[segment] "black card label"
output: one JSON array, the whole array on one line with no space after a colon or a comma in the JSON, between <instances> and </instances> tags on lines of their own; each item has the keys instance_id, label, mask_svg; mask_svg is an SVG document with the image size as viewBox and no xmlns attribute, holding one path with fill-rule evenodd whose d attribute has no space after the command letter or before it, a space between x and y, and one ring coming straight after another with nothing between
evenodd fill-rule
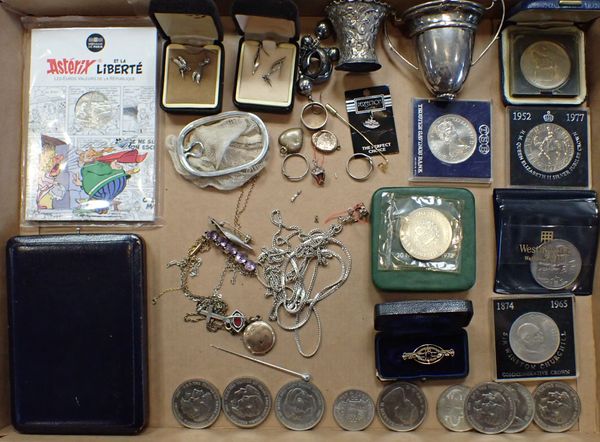
<instances>
[{"instance_id":1,"label":"black card label","mask_svg":"<svg viewBox=\"0 0 600 442\"><path fill-rule=\"evenodd\" d=\"M351 135L354 152L372 155L377 155L377 150L385 154L400 152L395 129L391 96L388 86L375 86L377 87L364 88L346 91L345 95L348 120L355 129L351 129Z\"/></svg>"}]
</instances>

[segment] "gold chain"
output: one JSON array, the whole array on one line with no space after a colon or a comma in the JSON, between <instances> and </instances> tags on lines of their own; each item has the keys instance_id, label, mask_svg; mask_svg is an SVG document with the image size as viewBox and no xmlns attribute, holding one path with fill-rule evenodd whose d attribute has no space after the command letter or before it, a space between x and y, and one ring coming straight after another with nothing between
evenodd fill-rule
<instances>
[{"instance_id":1,"label":"gold chain","mask_svg":"<svg viewBox=\"0 0 600 442\"><path fill-rule=\"evenodd\" d=\"M153 306L164 294L172 292L181 291L187 298L197 302L208 302L217 303L215 310L216 313L224 313L227 308L227 304L218 298L217 293L223 284L225 273L232 270L231 256L229 257L221 276L212 296L208 297L196 295L192 293L189 287L189 278L196 276L201 260L196 255L206 253L211 247L210 241L203 235L196 240L188 250L187 256L179 261L173 261L168 264L167 267L177 266L180 271L180 286L174 287L163 290L160 294L152 299ZM236 204L234 219L234 225L236 229L241 229L239 219L246 209L256 181L256 175L242 188ZM233 277L231 282L235 282L235 272ZM247 193L246 186L249 186Z\"/></svg>"}]
</instances>

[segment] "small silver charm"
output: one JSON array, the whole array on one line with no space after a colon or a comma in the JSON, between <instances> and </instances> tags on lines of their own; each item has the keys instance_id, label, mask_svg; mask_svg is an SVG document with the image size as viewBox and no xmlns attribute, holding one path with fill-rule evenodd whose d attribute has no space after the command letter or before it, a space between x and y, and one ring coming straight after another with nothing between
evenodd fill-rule
<instances>
[{"instance_id":1,"label":"small silver charm","mask_svg":"<svg viewBox=\"0 0 600 442\"><path fill-rule=\"evenodd\" d=\"M176 56L178 57L172 57L171 60L178 68L180 73L181 77L184 78L186 73L190 71L191 69L188 64L187 60L181 56Z\"/></svg>"},{"instance_id":2,"label":"small silver charm","mask_svg":"<svg viewBox=\"0 0 600 442\"><path fill-rule=\"evenodd\" d=\"M260 41L257 47L257 50L255 55L253 64L252 75L256 75L255 74L260 66L260 55L261 51L265 53L267 56L271 56L269 54L264 48L262 41Z\"/></svg>"},{"instance_id":3,"label":"small silver charm","mask_svg":"<svg viewBox=\"0 0 600 442\"><path fill-rule=\"evenodd\" d=\"M197 68L192 74L192 79L195 83L199 85L202 79L204 66L208 65L211 61L210 56L209 58L208 56L198 63L198 67Z\"/></svg>"},{"instance_id":4,"label":"small silver charm","mask_svg":"<svg viewBox=\"0 0 600 442\"><path fill-rule=\"evenodd\" d=\"M364 127L371 130L376 129L380 127L380 123L375 119L372 111L371 110L369 118L362 123Z\"/></svg>"},{"instance_id":5,"label":"small silver charm","mask_svg":"<svg viewBox=\"0 0 600 442\"><path fill-rule=\"evenodd\" d=\"M271 87L272 87L271 78L272 75L278 72L280 72L284 64L285 60L286 57L282 57L274 62L269 70L266 74L262 76L263 80Z\"/></svg>"}]
</instances>

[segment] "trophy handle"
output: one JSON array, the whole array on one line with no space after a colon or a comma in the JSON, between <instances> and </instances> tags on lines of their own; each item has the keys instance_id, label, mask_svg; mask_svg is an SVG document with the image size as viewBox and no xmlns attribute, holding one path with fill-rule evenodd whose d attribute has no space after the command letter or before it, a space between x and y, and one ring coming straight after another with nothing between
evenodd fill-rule
<instances>
[{"instance_id":1,"label":"trophy handle","mask_svg":"<svg viewBox=\"0 0 600 442\"><path fill-rule=\"evenodd\" d=\"M387 21L385 21L384 24L384 36L388 46L392 52L393 52L402 60L411 67L419 72L419 68L402 55L394 46L391 41L388 34L387 27ZM396 19L396 21L401 21L398 19ZM497 0L493 0L494 2Z\"/></svg>"},{"instance_id":2,"label":"trophy handle","mask_svg":"<svg viewBox=\"0 0 600 442\"><path fill-rule=\"evenodd\" d=\"M500 0L502 10L501 21L493 38L484 49L480 54L470 65L473 66L481 59L492 46L499 37L501 31L505 20L505 16L506 8L504 0ZM489 10L495 6L497 0L493 0L489 7L486 8L486 10Z\"/></svg>"}]
</instances>

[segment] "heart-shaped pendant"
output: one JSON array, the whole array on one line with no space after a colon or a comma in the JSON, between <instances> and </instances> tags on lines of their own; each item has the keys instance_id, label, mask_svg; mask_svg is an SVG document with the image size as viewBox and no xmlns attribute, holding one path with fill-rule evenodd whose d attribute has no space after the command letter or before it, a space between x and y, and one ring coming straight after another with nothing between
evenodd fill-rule
<instances>
[{"instance_id":1,"label":"heart-shaped pendant","mask_svg":"<svg viewBox=\"0 0 600 442\"><path fill-rule=\"evenodd\" d=\"M278 140L280 147L280 151L282 155L285 155L293 153L298 153L301 149L303 145L303 132L301 128L293 128L285 130L279 137Z\"/></svg>"}]
</instances>

